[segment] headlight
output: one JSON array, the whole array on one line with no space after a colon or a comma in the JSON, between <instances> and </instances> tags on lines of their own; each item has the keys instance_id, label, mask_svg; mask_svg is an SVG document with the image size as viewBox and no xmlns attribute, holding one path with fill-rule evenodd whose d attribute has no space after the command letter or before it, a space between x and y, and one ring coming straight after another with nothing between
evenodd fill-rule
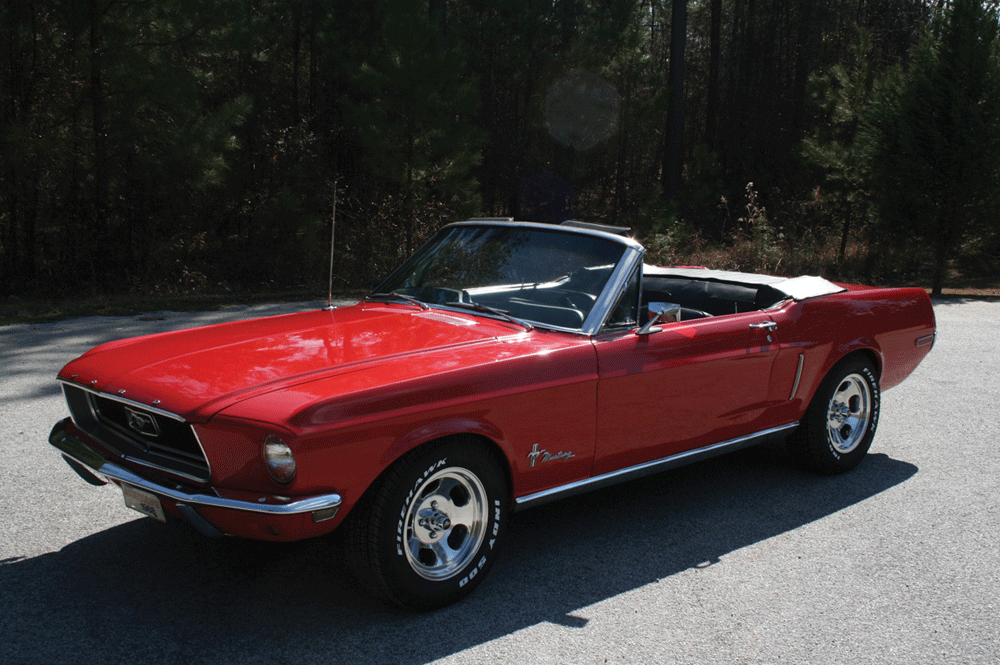
<instances>
[{"instance_id":1,"label":"headlight","mask_svg":"<svg viewBox=\"0 0 1000 665\"><path fill-rule=\"evenodd\" d=\"M264 441L264 460L269 473L278 483L287 484L295 477L296 469L296 464L292 450L284 441L272 434L268 434Z\"/></svg>"}]
</instances>

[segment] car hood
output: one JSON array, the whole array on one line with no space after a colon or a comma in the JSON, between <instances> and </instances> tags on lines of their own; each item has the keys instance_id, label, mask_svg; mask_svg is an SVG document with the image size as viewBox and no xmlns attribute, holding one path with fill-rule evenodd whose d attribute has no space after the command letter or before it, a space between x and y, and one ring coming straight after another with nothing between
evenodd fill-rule
<instances>
[{"instance_id":1,"label":"car hood","mask_svg":"<svg viewBox=\"0 0 1000 665\"><path fill-rule=\"evenodd\" d=\"M67 365L58 375L61 380L177 414L192 422L204 421L231 404L271 391L368 367L372 364L460 346L485 343L499 336L522 333L508 324L466 314L435 310L416 310L410 305L364 303L330 311L313 311L158 334L110 342L96 347Z\"/></svg>"}]
</instances>

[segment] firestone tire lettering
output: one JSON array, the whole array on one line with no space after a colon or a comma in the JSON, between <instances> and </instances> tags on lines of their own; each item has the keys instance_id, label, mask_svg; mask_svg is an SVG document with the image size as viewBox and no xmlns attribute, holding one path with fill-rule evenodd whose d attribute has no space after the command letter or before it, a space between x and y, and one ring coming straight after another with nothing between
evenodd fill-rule
<instances>
[{"instance_id":1,"label":"firestone tire lettering","mask_svg":"<svg viewBox=\"0 0 1000 665\"><path fill-rule=\"evenodd\" d=\"M798 464L807 470L827 474L836 474L850 470L859 464L870 448L879 421L880 401L879 383L870 361L861 356L851 356L838 363L828 374L816 392L798 429L788 440L788 449Z\"/></svg>"}]
</instances>

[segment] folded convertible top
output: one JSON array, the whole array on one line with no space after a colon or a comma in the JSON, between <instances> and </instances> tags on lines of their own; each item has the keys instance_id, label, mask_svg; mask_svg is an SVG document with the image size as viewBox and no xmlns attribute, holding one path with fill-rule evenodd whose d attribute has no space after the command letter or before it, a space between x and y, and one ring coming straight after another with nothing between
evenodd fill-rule
<instances>
[{"instance_id":1,"label":"folded convertible top","mask_svg":"<svg viewBox=\"0 0 1000 665\"><path fill-rule=\"evenodd\" d=\"M701 268L678 268L644 265L644 274L648 276L673 277L752 286L768 286L796 300L801 300L841 292L847 289L818 276L802 276L793 278Z\"/></svg>"}]
</instances>

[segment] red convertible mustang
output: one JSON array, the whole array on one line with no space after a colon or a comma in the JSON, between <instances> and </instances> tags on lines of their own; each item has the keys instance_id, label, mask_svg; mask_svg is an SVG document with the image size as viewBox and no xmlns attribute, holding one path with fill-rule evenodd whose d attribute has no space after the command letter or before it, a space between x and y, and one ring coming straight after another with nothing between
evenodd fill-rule
<instances>
[{"instance_id":1,"label":"red convertible mustang","mask_svg":"<svg viewBox=\"0 0 1000 665\"><path fill-rule=\"evenodd\" d=\"M357 576L376 593L412 608L435 608L464 597L483 579L496 557L512 511L781 437L800 464L821 473L839 473L857 466L871 445L879 417L880 392L901 383L930 351L935 338L935 318L924 291L834 284L818 277L783 278L700 269L644 266L642 245L605 227L576 223L553 225L474 220L447 226L357 305L146 336L102 344L67 365L58 375L72 417L57 423L49 439L79 476L98 486L111 482L122 491L126 505L157 520L182 519L206 535L289 541L343 530L346 558Z\"/></svg>"}]
</instances>

